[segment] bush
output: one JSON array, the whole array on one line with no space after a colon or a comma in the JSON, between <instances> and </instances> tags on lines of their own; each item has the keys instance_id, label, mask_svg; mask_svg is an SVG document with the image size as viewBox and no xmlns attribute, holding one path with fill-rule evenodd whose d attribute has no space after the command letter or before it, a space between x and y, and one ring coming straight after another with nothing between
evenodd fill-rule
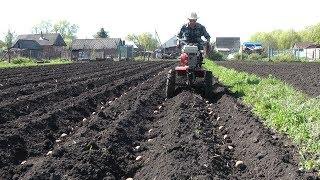
<instances>
[{"instance_id":1,"label":"bush","mask_svg":"<svg viewBox=\"0 0 320 180\"><path fill-rule=\"evenodd\" d=\"M234 59L236 60L243 60L248 59L248 54L244 53L237 53L234 55ZM242 55L242 59L241 58Z\"/></svg>"},{"instance_id":2,"label":"bush","mask_svg":"<svg viewBox=\"0 0 320 180\"><path fill-rule=\"evenodd\" d=\"M249 55L248 54L248 59L251 60L262 60L262 55L261 55L257 53L253 53Z\"/></svg>"},{"instance_id":3,"label":"bush","mask_svg":"<svg viewBox=\"0 0 320 180\"><path fill-rule=\"evenodd\" d=\"M272 61L277 62L290 62L295 61L295 58L293 54L291 53L281 53L277 55L272 58Z\"/></svg>"},{"instance_id":4,"label":"bush","mask_svg":"<svg viewBox=\"0 0 320 180\"><path fill-rule=\"evenodd\" d=\"M224 55L221 53L214 50L210 52L209 51L208 58L208 59L216 61L220 61L224 59Z\"/></svg>"},{"instance_id":5,"label":"bush","mask_svg":"<svg viewBox=\"0 0 320 180\"><path fill-rule=\"evenodd\" d=\"M70 60L62 58L58 58L58 59L47 60L47 62L52 63L63 63L72 62Z\"/></svg>"},{"instance_id":6,"label":"bush","mask_svg":"<svg viewBox=\"0 0 320 180\"><path fill-rule=\"evenodd\" d=\"M28 58L20 57L14 59L10 62L13 64L24 64L33 63L33 60Z\"/></svg>"}]
</instances>

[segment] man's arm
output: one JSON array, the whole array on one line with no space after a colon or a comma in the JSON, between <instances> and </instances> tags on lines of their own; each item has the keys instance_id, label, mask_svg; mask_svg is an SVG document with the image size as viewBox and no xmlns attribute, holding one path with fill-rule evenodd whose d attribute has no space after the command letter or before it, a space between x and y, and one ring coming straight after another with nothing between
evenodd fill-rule
<instances>
[{"instance_id":1,"label":"man's arm","mask_svg":"<svg viewBox=\"0 0 320 180\"><path fill-rule=\"evenodd\" d=\"M205 27L203 25L202 28L203 35L206 39L209 43L211 37L210 36Z\"/></svg>"},{"instance_id":2,"label":"man's arm","mask_svg":"<svg viewBox=\"0 0 320 180\"><path fill-rule=\"evenodd\" d=\"M183 38L183 36L184 26L182 26L177 36L179 39Z\"/></svg>"}]
</instances>

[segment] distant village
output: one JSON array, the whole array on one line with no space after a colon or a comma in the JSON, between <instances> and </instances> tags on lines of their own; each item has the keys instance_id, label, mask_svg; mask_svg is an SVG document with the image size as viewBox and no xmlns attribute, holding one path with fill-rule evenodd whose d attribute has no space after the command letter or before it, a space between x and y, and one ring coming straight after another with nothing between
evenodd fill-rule
<instances>
[{"instance_id":1,"label":"distant village","mask_svg":"<svg viewBox=\"0 0 320 180\"><path fill-rule=\"evenodd\" d=\"M25 57L38 60L45 59L52 59L59 58L68 59L76 61L101 60L130 60L137 56L142 56L147 58L168 59L177 59L181 50L177 46L177 37L175 36L166 41L153 51L147 51L132 42L127 42L120 38L104 38L82 39L73 39L70 46L68 47L63 37L58 33L42 33L34 34L18 35L11 48L2 54L1 59L5 60L20 57ZM263 47L261 43L249 42L245 42L241 43L240 37L216 37L214 42L211 44L214 50L231 59L233 54L241 52L244 52L249 54L253 52L259 53L266 52L273 56L277 51ZM297 57L306 58L311 60L320 59L320 45L313 43L298 42L300 43L295 43L291 51Z\"/></svg>"}]
</instances>

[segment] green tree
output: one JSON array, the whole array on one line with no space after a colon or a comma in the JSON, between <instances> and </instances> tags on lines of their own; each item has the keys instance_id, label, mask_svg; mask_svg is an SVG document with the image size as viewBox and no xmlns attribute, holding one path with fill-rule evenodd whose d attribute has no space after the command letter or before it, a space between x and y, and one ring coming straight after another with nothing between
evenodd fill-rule
<instances>
[{"instance_id":1,"label":"green tree","mask_svg":"<svg viewBox=\"0 0 320 180\"><path fill-rule=\"evenodd\" d=\"M284 31L282 30L274 30L276 31L268 32L258 32L251 36L250 40L254 42L258 42L262 43L264 47L269 47L273 49L288 49L292 48L295 43L303 41L301 36L300 33L293 30Z\"/></svg>"},{"instance_id":2,"label":"green tree","mask_svg":"<svg viewBox=\"0 0 320 180\"><path fill-rule=\"evenodd\" d=\"M5 43L4 42L0 40L0 49L4 48L5 47Z\"/></svg>"},{"instance_id":3,"label":"green tree","mask_svg":"<svg viewBox=\"0 0 320 180\"><path fill-rule=\"evenodd\" d=\"M127 39L133 42L139 47L144 49L145 50L149 51L153 51L158 47L158 43L157 39L153 37L151 33L143 33L141 34L137 34L139 35L133 34L129 34L127 37Z\"/></svg>"},{"instance_id":4,"label":"green tree","mask_svg":"<svg viewBox=\"0 0 320 180\"><path fill-rule=\"evenodd\" d=\"M55 33L59 33L64 39L64 40L69 48L71 44L73 39L77 38L76 37L77 31L78 33L79 26L75 24L73 24L65 20L61 20L54 24L53 29L53 30Z\"/></svg>"},{"instance_id":5,"label":"green tree","mask_svg":"<svg viewBox=\"0 0 320 180\"><path fill-rule=\"evenodd\" d=\"M109 37L109 33L104 30L104 28L101 28L100 31L98 31L94 37L97 38L108 38Z\"/></svg>"},{"instance_id":6,"label":"green tree","mask_svg":"<svg viewBox=\"0 0 320 180\"><path fill-rule=\"evenodd\" d=\"M33 33L38 34L42 32L43 33L49 33L53 32L53 26L50 20L44 20L42 21L38 24L34 26L33 25L32 32Z\"/></svg>"},{"instance_id":7,"label":"green tree","mask_svg":"<svg viewBox=\"0 0 320 180\"><path fill-rule=\"evenodd\" d=\"M260 43L265 47L269 47L271 48L276 49L278 45L277 44L277 40L273 37L271 33L259 32L251 36L250 41L254 42L258 42Z\"/></svg>"},{"instance_id":8,"label":"green tree","mask_svg":"<svg viewBox=\"0 0 320 180\"><path fill-rule=\"evenodd\" d=\"M301 42L302 40L302 38L299 33L295 31L292 29L287 31L282 32L282 33L279 38L278 41L278 45L279 49L289 49L293 47L295 43Z\"/></svg>"},{"instance_id":9,"label":"green tree","mask_svg":"<svg viewBox=\"0 0 320 180\"><path fill-rule=\"evenodd\" d=\"M13 44L15 34L14 36L14 32L11 32L9 29L5 37L5 43L4 41L5 45L6 49L7 49L11 48Z\"/></svg>"},{"instance_id":10,"label":"green tree","mask_svg":"<svg viewBox=\"0 0 320 180\"><path fill-rule=\"evenodd\" d=\"M63 38L66 38L71 39L75 38L79 28L79 26L75 24L72 24L66 20L62 20L60 21L59 21L53 25L53 31L56 33L60 33Z\"/></svg>"},{"instance_id":11,"label":"green tree","mask_svg":"<svg viewBox=\"0 0 320 180\"><path fill-rule=\"evenodd\" d=\"M320 44L320 23L317 24L312 26L309 26L305 28L305 29L300 32L303 38L301 39L306 42L312 42Z\"/></svg>"}]
</instances>

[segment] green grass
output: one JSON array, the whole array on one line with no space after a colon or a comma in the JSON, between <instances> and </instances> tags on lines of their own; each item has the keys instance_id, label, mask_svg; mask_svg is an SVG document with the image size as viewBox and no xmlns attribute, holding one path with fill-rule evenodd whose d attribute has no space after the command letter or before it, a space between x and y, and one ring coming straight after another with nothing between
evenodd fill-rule
<instances>
[{"instance_id":1,"label":"green grass","mask_svg":"<svg viewBox=\"0 0 320 180\"><path fill-rule=\"evenodd\" d=\"M320 170L320 96L316 98L311 98L303 93L296 90L291 86L271 76L267 78L261 78L255 75L237 71L219 66L212 61L206 60L205 67L213 72L214 75L225 85L229 87L231 91L240 96L245 104L251 107L254 114L263 119L267 126L277 130L278 132L287 134L298 146L301 157L301 166L306 170L315 169Z\"/></svg>"},{"instance_id":2,"label":"green grass","mask_svg":"<svg viewBox=\"0 0 320 180\"><path fill-rule=\"evenodd\" d=\"M11 61L11 63L9 63L5 61L0 61L0 69L4 68L8 68L25 67L37 66L46 65L63 64L67 64L72 63L72 61L64 59L60 59L48 60L44 61L44 63L36 63L36 61L31 59L25 58L16 58Z\"/></svg>"}]
</instances>

